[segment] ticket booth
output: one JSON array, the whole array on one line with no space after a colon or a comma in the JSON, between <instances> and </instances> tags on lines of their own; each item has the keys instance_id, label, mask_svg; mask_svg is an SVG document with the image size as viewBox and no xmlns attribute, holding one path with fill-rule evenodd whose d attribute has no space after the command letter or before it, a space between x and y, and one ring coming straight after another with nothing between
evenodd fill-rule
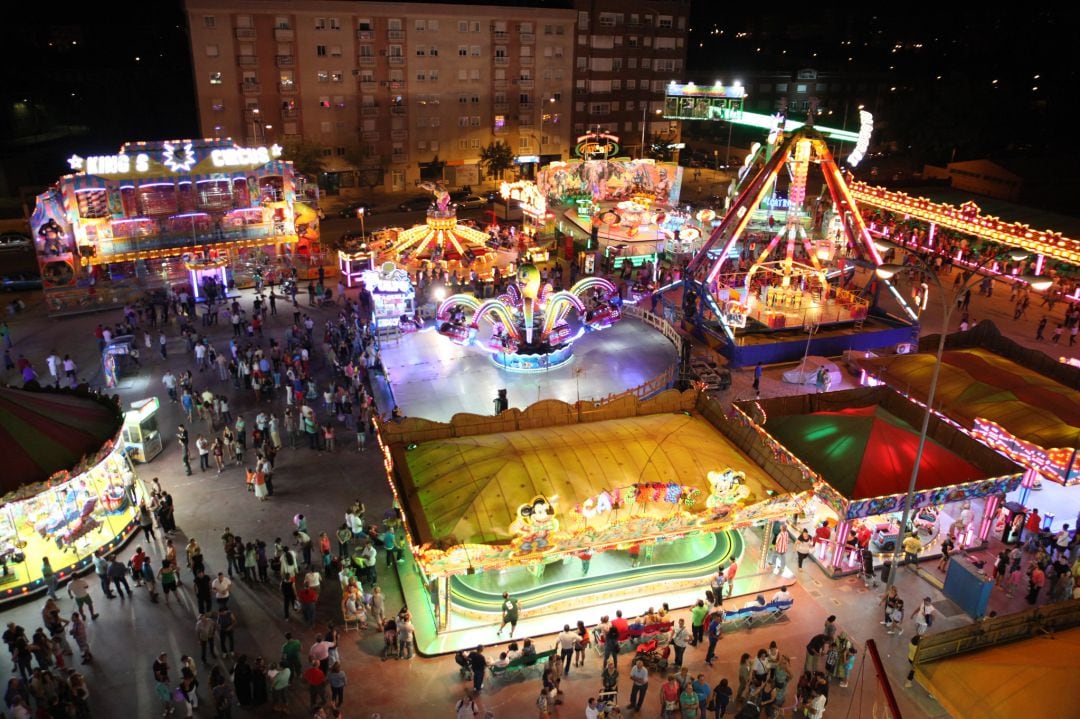
<instances>
[{"instance_id":1,"label":"ticket booth","mask_svg":"<svg viewBox=\"0 0 1080 719\"><path fill-rule=\"evenodd\" d=\"M163 450L163 440L158 427L157 413L160 407L159 399L153 398L141 400L132 403L132 409L125 413L123 429L123 438L125 445L132 460L144 463L149 462Z\"/></svg>"}]
</instances>

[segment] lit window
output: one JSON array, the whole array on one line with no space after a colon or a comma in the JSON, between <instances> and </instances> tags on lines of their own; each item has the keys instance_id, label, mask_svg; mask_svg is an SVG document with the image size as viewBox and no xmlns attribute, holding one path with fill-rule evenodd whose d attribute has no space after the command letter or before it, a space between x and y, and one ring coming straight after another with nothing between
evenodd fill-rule
<instances>
[{"instance_id":1,"label":"lit window","mask_svg":"<svg viewBox=\"0 0 1080 719\"><path fill-rule=\"evenodd\" d=\"M223 81L221 72L211 72L209 80L211 85L221 85Z\"/></svg>"}]
</instances>

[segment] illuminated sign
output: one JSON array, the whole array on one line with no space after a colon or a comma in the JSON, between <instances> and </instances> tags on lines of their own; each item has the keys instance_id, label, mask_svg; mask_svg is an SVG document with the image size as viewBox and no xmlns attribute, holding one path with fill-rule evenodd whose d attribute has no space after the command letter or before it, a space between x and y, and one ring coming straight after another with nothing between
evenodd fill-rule
<instances>
[{"instance_id":1,"label":"illuminated sign","mask_svg":"<svg viewBox=\"0 0 1080 719\"><path fill-rule=\"evenodd\" d=\"M86 174L100 176L162 173L162 166L174 173L190 173L200 159L192 141L164 142L158 163L151 165L151 153L145 152L111 154L84 157L74 154L66 160L73 171L82 171ZM275 143L271 146L214 148L210 151L208 156L214 168L245 168L262 166L282 156L283 149Z\"/></svg>"},{"instance_id":2,"label":"illuminated sign","mask_svg":"<svg viewBox=\"0 0 1080 719\"><path fill-rule=\"evenodd\" d=\"M848 164L854 167L862 160L868 148L871 134L873 129L873 117L871 113L863 109L860 113L860 128L856 146L847 159Z\"/></svg>"},{"instance_id":3,"label":"illuminated sign","mask_svg":"<svg viewBox=\"0 0 1080 719\"><path fill-rule=\"evenodd\" d=\"M607 158L616 156L620 148L618 136L604 133L588 133L577 138L574 152L578 156L586 159Z\"/></svg>"},{"instance_id":4,"label":"illuminated sign","mask_svg":"<svg viewBox=\"0 0 1080 719\"><path fill-rule=\"evenodd\" d=\"M275 144L268 148L264 146L252 148L237 147L212 150L210 156L214 167L226 167L257 166L265 164L276 158L280 157L282 149L279 145Z\"/></svg>"},{"instance_id":5,"label":"illuminated sign","mask_svg":"<svg viewBox=\"0 0 1080 719\"><path fill-rule=\"evenodd\" d=\"M683 85L672 83L666 87L663 115L665 119L708 120L721 120L728 121L741 118L743 113L743 102L746 95L745 89L738 83L728 86L717 83L712 86L698 86L693 83Z\"/></svg>"}]
</instances>

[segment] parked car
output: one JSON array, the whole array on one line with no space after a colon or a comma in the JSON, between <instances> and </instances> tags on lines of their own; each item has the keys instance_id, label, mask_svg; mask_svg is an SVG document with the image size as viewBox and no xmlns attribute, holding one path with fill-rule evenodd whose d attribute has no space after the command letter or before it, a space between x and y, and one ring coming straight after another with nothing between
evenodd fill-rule
<instances>
[{"instance_id":1,"label":"parked car","mask_svg":"<svg viewBox=\"0 0 1080 719\"><path fill-rule=\"evenodd\" d=\"M39 275L28 273L11 273L0 278L0 288L6 292L10 292L34 290L38 290L42 289L42 281Z\"/></svg>"},{"instance_id":2,"label":"parked car","mask_svg":"<svg viewBox=\"0 0 1080 719\"><path fill-rule=\"evenodd\" d=\"M0 235L0 250L7 249L19 249L30 248L32 244L30 237L24 234L16 232L5 232Z\"/></svg>"},{"instance_id":3,"label":"parked car","mask_svg":"<svg viewBox=\"0 0 1080 719\"><path fill-rule=\"evenodd\" d=\"M468 209L482 208L487 204L487 200L477 195L467 195L456 201L459 208Z\"/></svg>"},{"instance_id":4,"label":"parked car","mask_svg":"<svg viewBox=\"0 0 1080 719\"><path fill-rule=\"evenodd\" d=\"M433 200L431 195L426 194L424 195L418 195L407 199L398 205L398 209L402 211L409 211L426 210L432 204Z\"/></svg>"},{"instance_id":5,"label":"parked car","mask_svg":"<svg viewBox=\"0 0 1080 719\"><path fill-rule=\"evenodd\" d=\"M374 214L375 208L372 203L365 201L359 201L348 204L338 212L338 217L349 219L356 219L358 210L363 209L365 216L369 217Z\"/></svg>"}]
</instances>

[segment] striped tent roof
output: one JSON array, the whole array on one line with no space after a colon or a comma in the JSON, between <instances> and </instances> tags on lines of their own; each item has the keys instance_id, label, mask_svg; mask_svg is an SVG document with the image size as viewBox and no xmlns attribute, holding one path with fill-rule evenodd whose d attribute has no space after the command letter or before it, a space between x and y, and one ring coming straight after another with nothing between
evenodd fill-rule
<instances>
[{"instance_id":1,"label":"striped tent roof","mask_svg":"<svg viewBox=\"0 0 1080 719\"><path fill-rule=\"evenodd\" d=\"M73 469L86 455L97 452L106 441L116 436L122 424L122 416L118 408L110 405L108 401L59 391L17 389L0 386L0 453L4 468L0 475L0 495L5 495L25 485L43 481L58 471Z\"/></svg>"}]
</instances>

